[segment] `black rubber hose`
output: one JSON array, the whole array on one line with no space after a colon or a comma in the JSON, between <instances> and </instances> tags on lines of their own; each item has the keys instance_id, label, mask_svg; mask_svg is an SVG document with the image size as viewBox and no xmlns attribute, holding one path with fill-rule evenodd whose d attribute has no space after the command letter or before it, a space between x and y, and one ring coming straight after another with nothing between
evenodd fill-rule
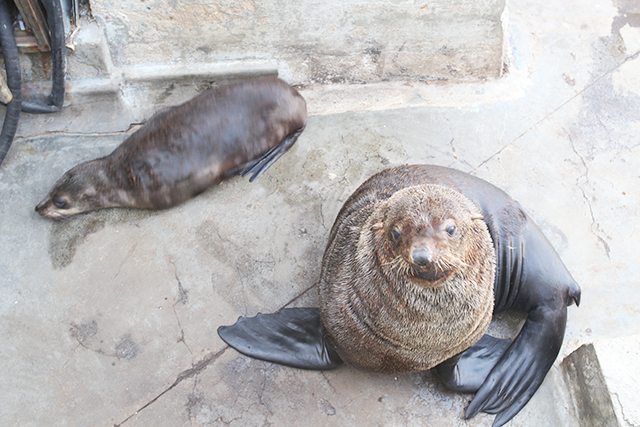
<instances>
[{"instance_id":1,"label":"black rubber hose","mask_svg":"<svg viewBox=\"0 0 640 427\"><path fill-rule=\"evenodd\" d=\"M0 137L0 165L1 165L11 146L17 129L21 108L21 81L19 55L14 35L13 26L11 17L7 2L4 0L0 0L0 42L4 59L7 78L7 85L13 96L7 107Z\"/></svg>"},{"instance_id":2,"label":"black rubber hose","mask_svg":"<svg viewBox=\"0 0 640 427\"><path fill-rule=\"evenodd\" d=\"M50 35L51 52L52 62L52 90L46 102L31 100L22 102L22 111L37 114L58 112L61 109L64 101L65 85L65 62L66 62L64 41L65 41L63 14L61 0L42 0L47 14L47 19Z\"/></svg>"}]
</instances>

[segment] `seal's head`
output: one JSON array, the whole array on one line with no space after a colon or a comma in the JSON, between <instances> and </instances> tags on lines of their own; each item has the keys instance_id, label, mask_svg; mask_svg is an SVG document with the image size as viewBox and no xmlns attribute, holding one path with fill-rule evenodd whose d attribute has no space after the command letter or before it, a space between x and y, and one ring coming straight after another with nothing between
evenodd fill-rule
<instances>
[{"instance_id":1,"label":"seal's head","mask_svg":"<svg viewBox=\"0 0 640 427\"><path fill-rule=\"evenodd\" d=\"M440 286L453 276L464 275L470 264L476 263L475 258L484 253L493 251L491 241L481 213L473 203L459 192L447 187L431 184L404 188L394 194L381 205L375 222L372 226L376 239L380 241L378 257L385 272L391 276L408 278L413 282L423 287L432 288Z\"/></svg>"},{"instance_id":2,"label":"seal's head","mask_svg":"<svg viewBox=\"0 0 640 427\"><path fill-rule=\"evenodd\" d=\"M71 216L97 209L101 205L96 186L92 179L98 172L97 168L98 164L94 161L80 164L66 172L56 183L53 188L45 198L35 207L35 211L44 217L54 219L65 219Z\"/></svg>"}]
</instances>

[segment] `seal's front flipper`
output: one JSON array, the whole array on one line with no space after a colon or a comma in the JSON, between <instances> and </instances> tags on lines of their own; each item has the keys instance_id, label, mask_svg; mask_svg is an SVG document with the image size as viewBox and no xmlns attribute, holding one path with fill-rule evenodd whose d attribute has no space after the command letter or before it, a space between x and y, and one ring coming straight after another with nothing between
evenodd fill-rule
<instances>
[{"instance_id":1,"label":"seal's front flipper","mask_svg":"<svg viewBox=\"0 0 640 427\"><path fill-rule=\"evenodd\" d=\"M241 173L242 177L248 174L251 174L250 182L252 182L268 169L276 161L293 146L296 141L304 129L305 128L301 128L286 137L278 144L270 149L259 158L248 163L246 167Z\"/></svg>"},{"instance_id":2,"label":"seal's front flipper","mask_svg":"<svg viewBox=\"0 0 640 427\"><path fill-rule=\"evenodd\" d=\"M436 366L435 371L446 387L453 391L468 393L475 392L479 389L489 374L511 343L511 340L495 338L489 335L484 335L477 343L462 353Z\"/></svg>"},{"instance_id":3,"label":"seal's front flipper","mask_svg":"<svg viewBox=\"0 0 640 427\"><path fill-rule=\"evenodd\" d=\"M520 411L538 389L556 358L562 344L566 322L567 310L565 306L557 308L541 305L529 311L527 319L521 331L509 348L505 352L482 385L465 411L465 418L471 418L481 411L497 415L492 426L502 426Z\"/></svg>"},{"instance_id":4,"label":"seal's front flipper","mask_svg":"<svg viewBox=\"0 0 640 427\"><path fill-rule=\"evenodd\" d=\"M319 309L315 308L287 308L273 314L259 314L252 318L241 317L234 325L218 327L218 334L225 342L241 353L251 357L302 369L325 370L332 369L340 365L342 361L336 352L329 345L324 336L321 324Z\"/></svg>"}]
</instances>

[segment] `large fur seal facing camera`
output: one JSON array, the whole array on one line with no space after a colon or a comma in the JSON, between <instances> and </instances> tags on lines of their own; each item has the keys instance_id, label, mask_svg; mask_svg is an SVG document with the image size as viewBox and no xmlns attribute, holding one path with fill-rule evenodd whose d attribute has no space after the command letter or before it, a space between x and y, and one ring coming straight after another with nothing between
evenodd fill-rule
<instances>
[{"instance_id":1,"label":"large fur seal facing camera","mask_svg":"<svg viewBox=\"0 0 640 427\"><path fill-rule=\"evenodd\" d=\"M331 231L324 257L319 285L320 308L286 308L277 313L239 319L234 325L218 329L223 340L243 354L265 360L305 369L332 369L345 362L361 368L383 372L419 371L434 368L447 387L456 391L477 393L464 413L468 419L481 411L497 414L494 425L502 425L516 415L537 390L557 356L563 340L568 305L580 302L580 289L544 235L517 203L501 190L485 181L452 169L427 165L411 165L389 169L373 176L358 188L341 209ZM514 341L484 335L493 313L514 309L527 313L527 319Z\"/></svg>"},{"instance_id":2,"label":"large fur seal facing camera","mask_svg":"<svg viewBox=\"0 0 640 427\"><path fill-rule=\"evenodd\" d=\"M35 208L44 217L59 219L93 210L110 207L124 207L146 209L164 209L181 203L230 176L251 174L251 182L266 170L293 145L305 127L307 112L305 100L295 89L276 77L264 77L211 88L185 103L158 113L127 139L108 156L79 164L64 174L45 198Z\"/></svg>"}]
</instances>

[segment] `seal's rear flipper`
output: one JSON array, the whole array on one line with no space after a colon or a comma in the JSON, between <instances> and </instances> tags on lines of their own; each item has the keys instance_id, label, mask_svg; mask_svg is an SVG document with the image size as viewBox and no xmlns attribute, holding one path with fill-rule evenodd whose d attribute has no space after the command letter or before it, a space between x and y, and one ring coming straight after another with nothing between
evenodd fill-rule
<instances>
[{"instance_id":1,"label":"seal's rear flipper","mask_svg":"<svg viewBox=\"0 0 640 427\"><path fill-rule=\"evenodd\" d=\"M315 308L287 308L273 314L259 314L252 318L241 317L234 325L218 327L218 334L229 345L241 353L250 357L298 368L317 370L326 370L335 368L343 362L336 352L329 346L322 329L319 310Z\"/></svg>"},{"instance_id":2,"label":"seal's rear flipper","mask_svg":"<svg viewBox=\"0 0 640 427\"><path fill-rule=\"evenodd\" d=\"M296 141L304 129L304 127L297 130L286 137L278 144L269 150L257 159L248 163L246 167L241 171L241 176L246 176L247 174L251 174L250 182L252 182L268 169L268 168L293 146Z\"/></svg>"},{"instance_id":3,"label":"seal's rear flipper","mask_svg":"<svg viewBox=\"0 0 640 427\"><path fill-rule=\"evenodd\" d=\"M493 427L502 426L520 411L538 389L557 356L563 340L566 323L567 310L564 301L560 301L561 307L554 307L550 304L540 305L531 310L520 332L513 342L505 352L484 382L465 411L465 418L469 418L481 411L497 415L494 421Z\"/></svg>"},{"instance_id":4,"label":"seal's rear flipper","mask_svg":"<svg viewBox=\"0 0 640 427\"><path fill-rule=\"evenodd\" d=\"M481 386L491 371L497 363L511 343L511 340L495 338L489 335L484 335L476 344L460 354L446 361L435 367L435 371L447 388L453 391L468 393L477 391Z\"/></svg>"}]
</instances>

